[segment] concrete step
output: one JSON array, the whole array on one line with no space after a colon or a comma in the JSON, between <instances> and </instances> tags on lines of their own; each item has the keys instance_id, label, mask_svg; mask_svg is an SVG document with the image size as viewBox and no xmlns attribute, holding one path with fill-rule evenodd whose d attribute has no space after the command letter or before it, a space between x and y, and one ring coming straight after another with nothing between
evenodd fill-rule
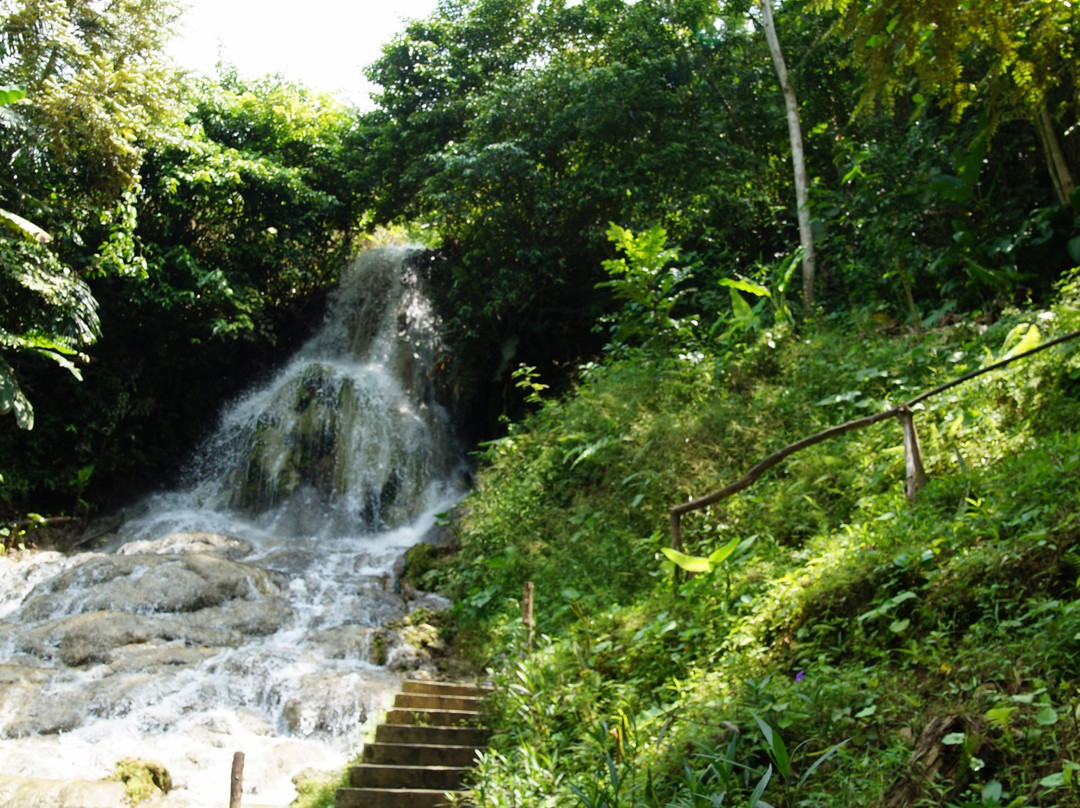
<instances>
[{"instance_id":1,"label":"concrete step","mask_svg":"<svg viewBox=\"0 0 1080 808\"><path fill-rule=\"evenodd\" d=\"M413 789L386 789L346 788L337 790L335 808L441 808L449 804L446 792L435 790Z\"/></svg>"},{"instance_id":2,"label":"concrete step","mask_svg":"<svg viewBox=\"0 0 1080 808\"><path fill-rule=\"evenodd\" d=\"M421 693L399 693L395 695L394 708L414 708L430 710L449 710L481 713L484 701L482 697L472 696L448 695Z\"/></svg>"},{"instance_id":3,"label":"concrete step","mask_svg":"<svg viewBox=\"0 0 1080 808\"><path fill-rule=\"evenodd\" d=\"M376 730L375 739L376 743L461 746L474 747L485 747L491 731L481 728L448 726L429 726L394 724L380 724Z\"/></svg>"},{"instance_id":4,"label":"concrete step","mask_svg":"<svg viewBox=\"0 0 1080 808\"><path fill-rule=\"evenodd\" d=\"M399 789L404 788L444 791L460 790L466 767L393 765L386 764L364 763L349 768L349 786L356 788Z\"/></svg>"},{"instance_id":5,"label":"concrete step","mask_svg":"<svg viewBox=\"0 0 1080 808\"><path fill-rule=\"evenodd\" d=\"M405 680L402 685L402 692L424 694L484 697L491 689L471 684L421 680Z\"/></svg>"},{"instance_id":6,"label":"concrete step","mask_svg":"<svg viewBox=\"0 0 1080 808\"><path fill-rule=\"evenodd\" d=\"M480 714L474 711L432 710L423 709L390 709L386 715L386 723L391 724L448 727L473 727L478 725Z\"/></svg>"},{"instance_id":7,"label":"concrete step","mask_svg":"<svg viewBox=\"0 0 1080 808\"><path fill-rule=\"evenodd\" d=\"M435 808L449 804L447 793L461 790L464 776L475 762L478 749L485 746L490 732L479 727L484 700L488 691L475 685L407 680L384 721L376 730L375 741L364 746L362 763L348 768L349 787L337 790L335 808Z\"/></svg>"},{"instance_id":8,"label":"concrete step","mask_svg":"<svg viewBox=\"0 0 1080 808\"><path fill-rule=\"evenodd\" d=\"M382 764L425 766L440 766L463 767L471 766L475 761L477 748L465 746L427 745L380 743L368 743L363 748L363 762Z\"/></svg>"}]
</instances>

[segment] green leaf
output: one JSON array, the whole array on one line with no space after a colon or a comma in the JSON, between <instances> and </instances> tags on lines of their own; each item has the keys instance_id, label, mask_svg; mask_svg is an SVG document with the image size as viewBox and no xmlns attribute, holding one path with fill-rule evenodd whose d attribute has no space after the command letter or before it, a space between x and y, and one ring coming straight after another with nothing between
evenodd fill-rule
<instances>
[{"instance_id":1,"label":"green leaf","mask_svg":"<svg viewBox=\"0 0 1080 808\"><path fill-rule=\"evenodd\" d=\"M942 739L942 743L945 745L960 745L964 743L966 736L965 732L956 732L945 735Z\"/></svg>"},{"instance_id":2,"label":"green leaf","mask_svg":"<svg viewBox=\"0 0 1080 808\"><path fill-rule=\"evenodd\" d=\"M0 359L0 416L14 411L16 423L21 429L32 430L34 423L34 415L32 406L20 388L8 364Z\"/></svg>"},{"instance_id":3,"label":"green leaf","mask_svg":"<svg viewBox=\"0 0 1080 808\"><path fill-rule=\"evenodd\" d=\"M28 240L43 244L49 243L52 239L50 235L40 227L18 215L4 209L0 208L0 223L4 224L8 229Z\"/></svg>"},{"instance_id":4,"label":"green leaf","mask_svg":"<svg viewBox=\"0 0 1080 808\"><path fill-rule=\"evenodd\" d=\"M1050 726L1058 723L1059 717L1055 709L1051 705L1046 705L1040 709L1035 718L1036 722L1043 726Z\"/></svg>"},{"instance_id":5,"label":"green leaf","mask_svg":"<svg viewBox=\"0 0 1080 808\"><path fill-rule=\"evenodd\" d=\"M990 709L983 715L989 722L1003 731L1007 731L1009 728L1012 714L1015 713L1017 708L1009 706L1003 706Z\"/></svg>"},{"instance_id":6,"label":"green leaf","mask_svg":"<svg viewBox=\"0 0 1080 808\"><path fill-rule=\"evenodd\" d=\"M1006 346L1012 345L1003 358L1007 358L1021 354L1038 347L1042 340L1040 329L1034 324L1021 323L1013 328L1006 337L1004 344ZM1014 340L1018 341L1013 344Z\"/></svg>"},{"instance_id":7,"label":"green leaf","mask_svg":"<svg viewBox=\"0 0 1080 808\"><path fill-rule=\"evenodd\" d=\"M736 537L731 540L728 544L718 549L708 556L708 560L714 568L718 566L730 556L739 546L740 540Z\"/></svg>"},{"instance_id":8,"label":"green leaf","mask_svg":"<svg viewBox=\"0 0 1080 808\"><path fill-rule=\"evenodd\" d=\"M712 571L712 565L708 558L699 557L686 555L672 548L661 548L661 552L670 560L686 572L695 573L705 573Z\"/></svg>"},{"instance_id":9,"label":"green leaf","mask_svg":"<svg viewBox=\"0 0 1080 808\"><path fill-rule=\"evenodd\" d=\"M770 765L759 781L752 794L749 802L750 808L757 808L760 799L772 777L773 769Z\"/></svg>"},{"instance_id":10,"label":"green leaf","mask_svg":"<svg viewBox=\"0 0 1080 808\"><path fill-rule=\"evenodd\" d=\"M0 87L0 106L14 103L20 100L26 96L26 92L24 88L17 86L6 85Z\"/></svg>"},{"instance_id":11,"label":"green leaf","mask_svg":"<svg viewBox=\"0 0 1080 808\"><path fill-rule=\"evenodd\" d=\"M750 713L758 725L766 741L777 769L785 780L790 779L791 772L790 763L790 758L785 745L780 735L773 730L771 726L755 713Z\"/></svg>"},{"instance_id":12,"label":"green leaf","mask_svg":"<svg viewBox=\"0 0 1080 808\"><path fill-rule=\"evenodd\" d=\"M1064 785L1065 779L1063 772L1058 772L1042 778L1039 782L1039 785L1045 788L1054 788Z\"/></svg>"},{"instance_id":13,"label":"green leaf","mask_svg":"<svg viewBox=\"0 0 1080 808\"><path fill-rule=\"evenodd\" d=\"M910 624L910 620L906 618L904 619L899 619L894 621L889 625L889 629L891 632L899 634L904 632Z\"/></svg>"},{"instance_id":14,"label":"green leaf","mask_svg":"<svg viewBox=\"0 0 1080 808\"><path fill-rule=\"evenodd\" d=\"M753 312L750 306L742 296L734 288L729 289L733 311L736 319L743 322L749 322L754 319Z\"/></svg>"},{"instance_id":15,"label":"green leaf","mask_svg":"<svg viewBox=\"0 0 1080 808\"><path fill-rule=\"evenodd\" d=\"M1067 244L1068 253L1074 263L1080 264L1080 236L1076 236L1069 240Z\"/></svg>"},{"instance_id":16,"label":"green leaf","mask_svg":"<svg viewBox=\"0 0 1080 808\"><path fill-rule=\"evenodd\" d=\"M1003 789L1001 783L995 780L991 780L983 787L981 795L983 804L995 803L999 803L1001 798Z\"/></svg>"},{"instance_id":17,"label":"green leaf","mask_svg":"<svg viewBox=\"0 0 1080 808\"><path fill-rule=\"evenodd\" d=\"M799 783L801 785L807 781L819 767L836 754L838 753L840 749L848 743L850 739L846 739L829 748L827 751L817 758L801 777Z\"/></svg>"},{"instance_id":18,"label":"green leaf","mask_svg":"<svg viewBox=\"0 0 1080 808\"><path fill-rule=\"evenodd\" d=\"M752 294L758 297L771 297L771 292L765 287L759 284L743 279L736 279L724 278L719 281L720 285Z\"/></svg>"}]
</instances>

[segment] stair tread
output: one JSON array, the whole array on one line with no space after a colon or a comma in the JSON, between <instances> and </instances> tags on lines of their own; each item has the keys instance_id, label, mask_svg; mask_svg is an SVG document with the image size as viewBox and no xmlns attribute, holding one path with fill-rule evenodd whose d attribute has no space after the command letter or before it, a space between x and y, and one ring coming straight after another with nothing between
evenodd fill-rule
<instances>
[{"instance_id":1,"label":"stair tread","mask_svg":"<svg viewBox=\"0 0 1080 808\"><path fill-rule=\"evenodd\" d=\"M365 745L371 747L411 748L426 749L447 749L456 750L473 748L472 749L484 748L476 744L455 744L433 743L410 743L378 741L374 741Z\"/></svg>"},{"instance_id":2,"label":"stair tread","mask_svg":"<svg viewBox=\"0 0 1080 808\"><path fill-rule=\"evenodd\" d=\"M406 680L384 720L376 730L376 739L364 747L363 760L349 766L349 785L337 790L336 805L340 808L435 808L445 805L445 795L462 790L462 779L474 766L476 753L485 748L490 732L476 725L482 720L484 704L490 690L466 683ZM450 763L416 762L445 760Z\"/></svg>"},{"instance_id":3,"label":"stair tread","mask_svg":"<svg viewBox=\"0 0 1080 808\"><path fill-rule=\"evenodd\" d=\"M345 787L337 790L354 793L357 792L371 792L382 793L386 792L401 793L413 793L425 795L440 795L450 792L461 791L454 789L428 789L405 787L401 787L395 788L391 787L381 788L359 787Z\"/></svg>"},{"instance_id":4,"label":"stair tread","mask_svg":"<svg viewBox=\"0 0 1080 808\"><path fill-rule=\"evenodd\" d=\"M421 764L417 765L403 764L387 764L363 762L349 765L349 769L366 768L397 769L411 769L415 770L430 769L444 770L449 769L464 771L471 767L461 766L451 766L431 764Z\"/></svg>"}]
</instances>

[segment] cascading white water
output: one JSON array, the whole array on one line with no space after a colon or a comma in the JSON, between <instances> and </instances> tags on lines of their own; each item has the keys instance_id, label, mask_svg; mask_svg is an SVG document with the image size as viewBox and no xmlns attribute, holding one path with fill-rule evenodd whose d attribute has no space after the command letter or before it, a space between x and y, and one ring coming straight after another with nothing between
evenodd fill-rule
<instances>
[{"instance_id":1,"label":"cascading white water","mask_svg":"<svg viewBox=\"0 0 1080 808\"><path fill-rule=\"evenodd\" d=\"M395 592L394 563L432 528L437 514L460 497L446 415L437 403L431 373L438 349L437 324L407 265L405 250L383 249L365 253L341 284L322 329L270 383L240 400L224 414L220 428L195 459L185 490L155 496L141 506L106 550L69 556L47 553L0 559L0 775L62 779L96 779L108 776L120 758L155 760L169 769L176 787L163 805L211 806L226 803L232 754L245 752L245 804L287 805L294 796L292 777L306 768L340 769L360 741L366 725L388 704L403 668L415 663L416 651L383 626L421 606L440 608L438 596Z\"/></svg>"}]
</instances>

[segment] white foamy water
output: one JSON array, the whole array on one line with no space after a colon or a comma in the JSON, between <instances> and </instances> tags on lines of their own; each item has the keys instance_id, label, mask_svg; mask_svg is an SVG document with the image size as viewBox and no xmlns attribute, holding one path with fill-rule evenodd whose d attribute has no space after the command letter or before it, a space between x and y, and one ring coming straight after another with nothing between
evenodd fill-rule
<instances>
[{"instance_id":1,"label":"white foamy water","mask_svg":"<svg viewBox=\"0 0 1080 808\"><path fill-rule=\"evenodd\" d=\"M405 550L430 534L437 516L460 497L446 416L436 400L430 370L438 349L437 325L405 264L405 251L369 252L343 283L322 331L265 387L241 399L222 416L220 431L199 451L183 490L157 495L140 505L107 549L68 556L52 553L0 557L0 774L53 779L100 779L126 756L154 761L167 767L176 786L162 806L227 805L233 753L245 753L244 805L286 806L294 797L293 777L306 769L331 770L342 768L392 697L404 672L424 663L421 655L386 625L419 608L445 608L439 596L401 590L394 571Z\"/></svg>"}]
</instances>

